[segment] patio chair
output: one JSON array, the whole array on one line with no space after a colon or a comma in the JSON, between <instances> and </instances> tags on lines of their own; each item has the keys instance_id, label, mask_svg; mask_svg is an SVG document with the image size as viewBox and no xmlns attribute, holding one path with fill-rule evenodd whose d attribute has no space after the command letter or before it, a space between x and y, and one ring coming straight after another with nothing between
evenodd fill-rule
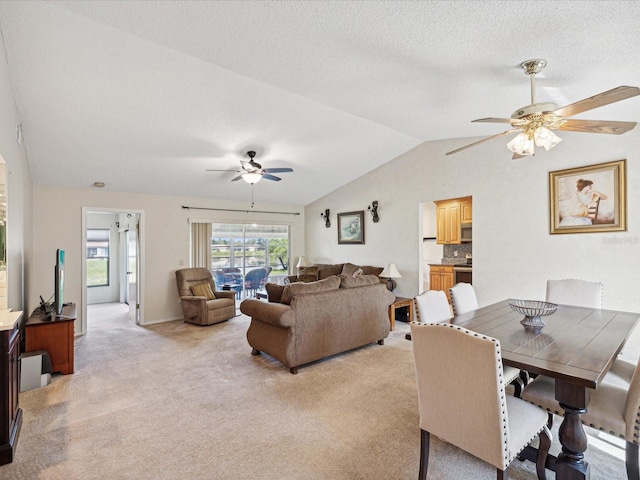
<instances>
[{"instance_id":1,"label":"patio chair","mask_svg":"<svg viewBox=\"0 0 640 480\"><path fill-rule=\"evenodd\" d=\"M255 297L257 290L266 283L266 279L268 274L267 270L264 266L250 271L245 275L245 289L247 297L251 296Z\"/></svg>"}]
</instances>

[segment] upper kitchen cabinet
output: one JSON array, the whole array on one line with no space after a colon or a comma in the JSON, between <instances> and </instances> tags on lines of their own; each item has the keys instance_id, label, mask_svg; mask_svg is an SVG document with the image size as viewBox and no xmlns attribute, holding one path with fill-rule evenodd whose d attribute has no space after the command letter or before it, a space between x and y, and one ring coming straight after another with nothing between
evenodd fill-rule
<instances>
[{"instance_id":1,"label":"upper kitchen cabinet","mask_svg":"<svg viewBox=\"0 0 640 480\"><path fill-rule=\"evenodd\" d=\"M461 223L471 223L472 219L472 201L471 197L459 198L439 201L435 201L436 207L436 219L437 223L436 242L439 244L461 244Z\"/></svg>"}]
</instances>

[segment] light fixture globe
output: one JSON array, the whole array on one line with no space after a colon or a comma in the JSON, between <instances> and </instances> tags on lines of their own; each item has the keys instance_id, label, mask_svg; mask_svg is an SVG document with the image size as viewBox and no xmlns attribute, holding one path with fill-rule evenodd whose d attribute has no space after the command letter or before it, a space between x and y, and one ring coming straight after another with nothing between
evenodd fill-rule
<instances>
[{"instance_id":1,"label":"light fixture globe","mask_svg":"<svg viewBox=\"0 0 640 480\"><path fill-rule=\"evenodd\" d=\"M246 173L242 174L242 179L246 182L253 185L254 184L258 182L262 177L262 175L258 173Z\"/></svg>"}]
</instances>

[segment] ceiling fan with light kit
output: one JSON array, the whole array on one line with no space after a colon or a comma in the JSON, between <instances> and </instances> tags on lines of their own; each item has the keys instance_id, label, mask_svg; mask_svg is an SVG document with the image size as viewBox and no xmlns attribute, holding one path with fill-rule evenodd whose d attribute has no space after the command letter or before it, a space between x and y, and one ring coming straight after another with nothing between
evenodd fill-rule
<instances>
[{"instance_id":1,"label":"ceiling fan with light kit","mask_svg":"<svg viewBox=\"0 0 640 480\"><path fill-rule=\"evenodd\" d=\"M580 113L640 95L639 87L620 86L599 94L560 108L555 103L536 103L535 92L535 77L547 64L546 60L540 59L534 59L523 62L519 65L530 78L531 90L531 104L521 108L514 112L510 118L485 118L474 120L472 122L495 123L503 123L510 124L513 128L449 152L445 155L451 155L493 139L514 133L519 133L506 145L514 154L513 159L535 154L534 145L542 147L547 151L563 140L553 132L557 130L590 133L613 134L620 135L636 127L636 122L571 119L569 118Z\"/></svg>"},{"instance_id":2,"label":"ceiling fan with light kit","mask_svg":"<svg viewBox=\"0 0 640 480\"><path fill-rule=\"evenodd\" d=\"M263 178L267 180L275 181L279 181L282 179L272 174L275 173L284 173L293 172L293 169L287 167L275 168L262 168L262 165L253 160L256 155L256 151L248 151L247 154L249 161L241 161L241 170L230 170L208 169L205 171L218 172L235 172L240 174L230 181L236 181L242 179L246 182L252 185L258 182Z\"/></svg>"}]
</instances>

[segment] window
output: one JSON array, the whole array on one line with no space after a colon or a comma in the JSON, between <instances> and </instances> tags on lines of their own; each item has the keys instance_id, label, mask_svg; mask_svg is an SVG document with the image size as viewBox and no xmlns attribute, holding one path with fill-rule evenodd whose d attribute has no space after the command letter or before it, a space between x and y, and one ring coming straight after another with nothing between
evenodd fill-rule
<instances>
[{"instance_id":1,"label":"window","mask_svg":"<svg viewBox=\"0 0 640 480\"><path fill-rule=\"evenodd\" d=\"M87 287L109 286L109 247L110 229L87 229Z\"/></svg>"}]
</instances>

